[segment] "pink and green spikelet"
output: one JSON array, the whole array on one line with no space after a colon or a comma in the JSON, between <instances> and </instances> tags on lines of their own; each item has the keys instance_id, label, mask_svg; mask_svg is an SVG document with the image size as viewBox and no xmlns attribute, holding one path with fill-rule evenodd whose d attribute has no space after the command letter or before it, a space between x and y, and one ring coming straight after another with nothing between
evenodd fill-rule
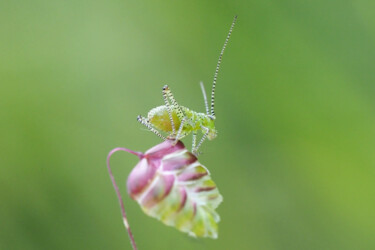
<instances>
[{"instance_id":1,"label":"pink and green spikelet","mask_svg":"<svg viewBox=\"0 0 375 250\"><path fill-rule=\"evenodd\" d=\"M206 237L217 238L219 217L215 210L222 201L222 197L219 192L208 171L203 165L199 163L196 157L185 148L182 142L178 141L174 146L172 141L168 140L148 150L142 157L140 161L130 174L127 183L128 192L131 197L139 203L143 211L150 216L158 219L167 225L175 227L179 230L195 237Z\"/></svg>"},{"instance_id":2,"label":"pink and green spikelet","mask_svg":"<svg viewBox=\"0 0 375 250\"><path fill-rule=\"evenodd\" d=\"M109 162L112 154L118 151L125 151L133 154L139 157L140 161L132 171L129 176L127 182L127 189L130 197L138 202L143 210L146 214L159 220L165 224L173 227L194 237L202 237L217 238L218 234L218 223L220 218L215 210L223 199L218 190L215 183L211 179L209 171L199 162L195 155L188 151L181 141L167 140L150 149L145 153L137 152L124 148L116 148L110 152L107 158L107 164L108 170L120 203L124 224L128 232L133 248L137 249L126 215L122 198L112 173Z\"/></svg>"}]
</instances>

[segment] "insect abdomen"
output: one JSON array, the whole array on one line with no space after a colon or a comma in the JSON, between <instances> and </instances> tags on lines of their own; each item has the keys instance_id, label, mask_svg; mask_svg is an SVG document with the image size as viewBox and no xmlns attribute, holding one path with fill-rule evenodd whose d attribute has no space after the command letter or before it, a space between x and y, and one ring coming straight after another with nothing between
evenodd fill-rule
<instances>
[{"instance_id":1,"label":"insect abdomen","mask_svg":"<svg viewBox=\"0 0 375 250\"><path fill-rule=\"evenodd\" d=\"M160 106L151 110L148 114L148 120L158 129L165 132L171 132L173 131L168 113L167 108L166 106ZM177 112L172 109L171 115L172 115L175 127L175 129L178 129L180 125L180 121L177 115Z\"/></svg>"}]
</instances>

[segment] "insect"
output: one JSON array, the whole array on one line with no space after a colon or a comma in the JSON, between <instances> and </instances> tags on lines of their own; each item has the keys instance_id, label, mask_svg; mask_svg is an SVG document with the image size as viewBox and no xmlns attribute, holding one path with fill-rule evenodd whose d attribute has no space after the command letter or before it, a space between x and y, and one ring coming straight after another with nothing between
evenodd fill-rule
<instances>
[{"instance_id":1,"label":"insect","mask_svg":"<svg viewBox=\"0 0 375 250\"><path fill-rule=\"evenodd\" d=\"M216 118L214 108L215 89L218 73L222 59L223 54L226 47L236 21L237 16L235 16L225 41L218 60L214 76L211 95L211 107L209 108L206 94L204 86L202 82L200 84L204 99L206 113L200 113L189 109L189 108L179 105L173 95L167 84L163 88L162 93L165 104L157 107L148 112L147 118L140 115L136 119L151 131L164 140L169 139L175 140L175 143L189 134L192 133L192 153L198 156L198 150L206 138L213 140L217 135L217 131L214 123ZM200 130L203 134L198 144L196 144L197 139L197 135ZM159 131L162 131L168 133L168 137L164 137Z\"/></svg>"}]
</instances>

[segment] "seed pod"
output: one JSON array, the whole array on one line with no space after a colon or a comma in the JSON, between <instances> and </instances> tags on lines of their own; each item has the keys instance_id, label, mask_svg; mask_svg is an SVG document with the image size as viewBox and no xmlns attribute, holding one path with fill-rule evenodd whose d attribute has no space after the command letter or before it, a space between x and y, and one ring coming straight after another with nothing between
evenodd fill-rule
<instances>
[{"instance_id":1,"label":"seed pod","mask_svg":"<svg viewBox=\"0 0 375 250\"><path fill-rule=\"evenodd\" d=\"M207 169L199 163L196 157L186 149L182 142L179 141L174 145L173 141L167 140L162 143L152 148L145 153L139 155L140 161L132 171L129 176L127 182L127 187L129 195L140 204L143 211L150 216L158 219L167 225L175 227L180 231L185 232L194 237L206 237L217 238L218 224L220 218L215 210L222 201L222 197L211 178Z\"/></svg>"}]
</instances>

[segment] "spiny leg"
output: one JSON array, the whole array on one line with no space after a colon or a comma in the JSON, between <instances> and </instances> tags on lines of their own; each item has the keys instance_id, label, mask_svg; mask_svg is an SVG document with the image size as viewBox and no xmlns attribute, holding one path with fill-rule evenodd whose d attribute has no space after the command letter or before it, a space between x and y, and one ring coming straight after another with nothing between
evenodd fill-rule
<instances>
[{"instance_id":1,"label":"spiny leg","mask_svg":"<svg viewBox=\"0 0 375 250\"><path fill-rule=\"evenodd\" d=\"M179 106L172 93L167 84L163 88L163 92L165 91L166 94L171 101L172 105L173 105L174 109L176 109L179 120L182 120L185 116L180 106Z\"/></svg>"},{"instance_id":2,"label":"spiny leg","mask_svg":"<svg viewBox=\"0 0 375 250\"><path fill-rule=\"evenodd\" d=\"M137 118L138 122L139 122L143 125L147 127L150 131L154 133L158 136L164 140L166 140L166 139L162 134L161 136L160 132L153 128L150 124L149 120L144 117L143 118L140 114Z\"/></svg>"},{"instance_id":3,"label":"spiny leg","mask_svg":"<svg viewBox=\"0 0 375 250\"><path fill-rule=\"evenodd\" d=\"M162 92L164 101L165 103L166 108L167 106L167 111L169 116L172 129L172 135L176 135L176 132L174 123L172 115L171 108L170 104L168 100L168 93L165 88L165 87L164 85Z\"/></svg>"},{"instance_id":4,"label":"spiny leg","mask_svg":"<svg viewBox=\"0 0 375 250\"><path fill-rule=\"evenodd\" d=\"M192 149L193 153L196 146L196 144L197 132L194 131L192 135Z\"/></svg>"},{"instance_id":5,"label":"spiny leg","mask_svg":"<svg viewBox=\"0 0 375 250\"><path fill-rule=\"evenodd\" d=\"M203 126L201 126L202 130L205 130L206 131L202 137L200 141L195 149L193 147L193 155L194 153L197 157L198 153L198 150L200 146L201 146L203 142L206 138L209 132L209 129Z\"/></svg>"},{"instance_id":6,"label":"spiny leg","mask_svg":"<svg viewBox=\"0 0 375 250\"><path fill-rule=\"evenodd\" d=\"M181 134L184 124L186 120L186 117L184 117L181 121L179 129L176 136L174 144L175 143L177 143L177 140L178 142L180 135L181 137Z\"/></svg>"}]
</instances>

